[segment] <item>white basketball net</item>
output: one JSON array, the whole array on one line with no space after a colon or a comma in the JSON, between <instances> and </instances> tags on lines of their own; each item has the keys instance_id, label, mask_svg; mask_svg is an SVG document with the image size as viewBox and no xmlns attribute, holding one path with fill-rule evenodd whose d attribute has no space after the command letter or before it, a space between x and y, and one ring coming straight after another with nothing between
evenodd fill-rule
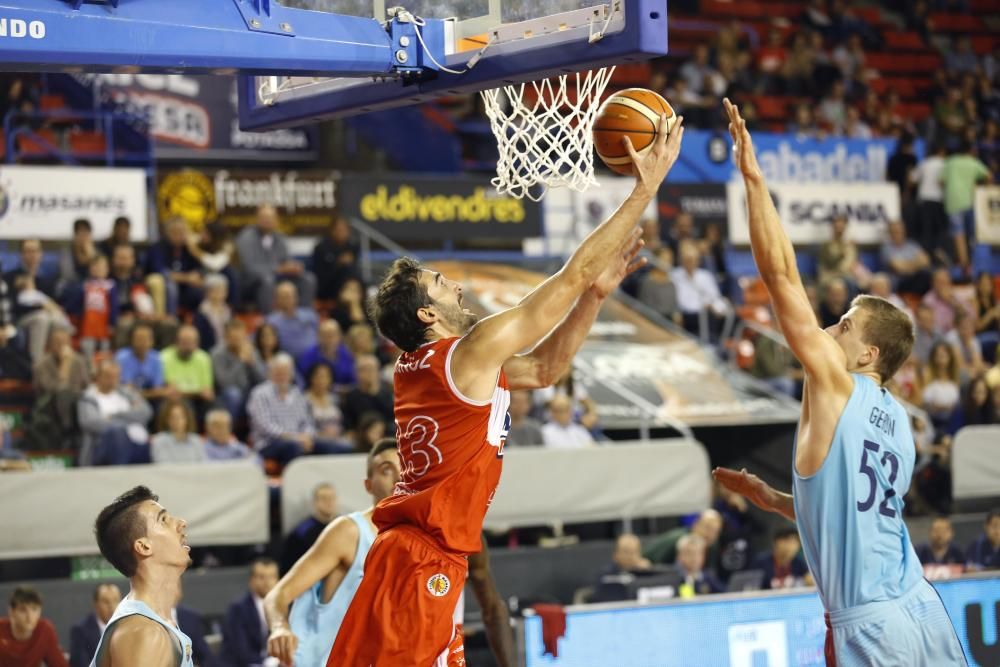
<instances>
[{"instance_id":1,"label":"white basketball net","mask_svg":"<svg viewBox=\"0 0 1000 667\"><path fill-rule=\"evenodd\" d=\"M511 85L481 92L492 130L498 142L499 155L496 178L491 179L499 194L539 201L549 187L567 186L580 192L596 183L594 174L592 129L603 93L614 71L614 66L525 84Z\"/></svg>"}]
</instances>

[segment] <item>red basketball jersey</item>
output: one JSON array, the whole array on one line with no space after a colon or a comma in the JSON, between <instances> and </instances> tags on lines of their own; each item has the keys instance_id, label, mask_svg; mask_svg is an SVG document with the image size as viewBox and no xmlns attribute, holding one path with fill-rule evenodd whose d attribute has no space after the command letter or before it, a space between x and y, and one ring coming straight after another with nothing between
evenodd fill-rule
<instances>
[{"instance_id":1,"label":"red basketball jersey","mask_svg":"<svg viewBox=\"0 0 1000 667\"><path fill-rule=\"evenodd\" d=\"M410 524L427 532L447 550L464 554L480 552L483 521L500 479L503 450L510 423L508 411L510 395L505 375L501 370L491 401L474 401L460 394L452 379L449 367L458 337L425 344L412 353L404 353L397 362L394 373L395 417L403 473L393 495L380 502L372 516L380 531L397 524Z\"/></svg>"}]
</instances>

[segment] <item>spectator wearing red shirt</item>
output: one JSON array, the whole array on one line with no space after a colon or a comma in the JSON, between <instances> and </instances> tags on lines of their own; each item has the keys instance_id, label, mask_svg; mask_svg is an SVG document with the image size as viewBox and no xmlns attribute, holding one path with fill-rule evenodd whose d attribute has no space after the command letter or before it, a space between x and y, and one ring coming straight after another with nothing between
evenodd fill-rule
<instances>
[{"instance_id":1,"label":"spectator wearing red shirt","mask_svg":"<svg viewBox=\"0 0 1000 667\"><path fill-rule=\"evenodd\" d=\"M89 277L83 282L83 305L80 328L81 348L87 358L92 359L96 350L107 351L111 349L112 330L116 320L117 303L115 283L108 278L109 266L107 258L103 255L96 255L89 263Z\"/></svg>"},{"instance_id":2,"label":"spectator wearing red shirt","mask_svg":"<svg viewBox=\"0 0 1000 667\"><path fill-rule=\"evenodd\" d=\"M9 604L9 617L0 618L0 667L40 667L43 663L48 667L69 667L61 649L52 623L46 619L41 618L42 600L38 592L32 588L24 586L16 588L11 596Z\"/></svg>"}]
</instances>

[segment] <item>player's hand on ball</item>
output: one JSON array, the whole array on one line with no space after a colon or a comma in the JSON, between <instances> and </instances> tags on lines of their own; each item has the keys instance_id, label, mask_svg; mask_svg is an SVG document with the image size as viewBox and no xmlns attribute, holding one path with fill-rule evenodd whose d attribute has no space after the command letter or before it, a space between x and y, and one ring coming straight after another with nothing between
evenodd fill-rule
<instances>
[{"instance_id":1,"label":"player's hand on ball","mask_svg":"<svg viewBox=\"0 0 1000 667\"><path fill-rule=\"evenodd\" d=\"M268 638L267 646L269 655L279 659L283 665L293 666L293 657L297 648L298 641L297 638L287 626L281 626L274 629Z\"/></svg>"},{"instance_id":2,"label":"player's hand on ball","mask_svg":"<svg viewBox=\"0 0 1000 667\"><path fill-rule=\"evenodd\" d=\"M633 163L633 172L637 180L648 192L655 194L664 179L678 158L680 151L683 134L683 116L679 116L671 126L668 115L664 114L660 118L656 139L652 147L642 155L635 150L628 136L623 137L623 141Z\"/></svg>"},{"instance_id":3,"label":"player's hand on ball","mask_svg":"<svg viewBox=\"0 0 1000 667\"><path fill-rule=\"evenodd\" d=\"M744 497L758 507L766 511L775 511L777 496L776 492L767 484L757 476L749 473L745 468L740 471L724 468L715 468L712 472L714 479L723 487Z\"/></svg>"},{"instance_id":4,"label":"player's hand on ball","mask_svg":"<svg viewBox=\"0 0 1000 667\"><path fill-rule=\"evenodd\" d=\"M737 166L745 178L761 178L762 174L756 158L752 143L752 139L746 126L746 121L742 117L737 106L726 97L723 102L729 121L729 131L734 143L734 156Z\"/></svg>"},{"instance_id":5,"label":"player's hand on ball","mask_svg":"<svg viewBox=\"0 0 1000 667\"><path fill-rule=\"evenodd\" d=\"M631 274L647 263L646 257L637 257L644 246L642 238L642 232L640 228L636 228L629 236L611 259L608 265L591 286L594 293L599 298L604 299L615 291L624 278Z\"/></svg>"}]
</instances>

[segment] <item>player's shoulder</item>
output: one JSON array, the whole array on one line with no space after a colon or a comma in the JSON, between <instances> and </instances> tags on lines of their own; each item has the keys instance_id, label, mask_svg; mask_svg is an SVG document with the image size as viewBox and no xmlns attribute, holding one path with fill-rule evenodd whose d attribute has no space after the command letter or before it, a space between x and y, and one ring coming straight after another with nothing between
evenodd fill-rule
<instances>
[{"instance_id":1,"label":"player's shoulder","mask_svg":"<svg viewBox=\"0 0 1000 667\"><path fill-rule=\"evenodd\" d=\"M356 522L348 514L335 519L325 527L317 540L316 548L322 551L327 557L334 556L338 557L352 555L356 549L360 536L360 531Z\"/></svg>"},{"instance_id":2,"label":"player's shoulder","mask_svg":"<svg viewBox=\"0 0 1000 667\"><path fill-rule=\"evenodd\" d=\"M110 640L110 648L113 656L157 655L172 651L174 647L174 639L168 629L159 622L140 614L132 614L121 619L114 623Z\"/></svg>"}]
</instances>

